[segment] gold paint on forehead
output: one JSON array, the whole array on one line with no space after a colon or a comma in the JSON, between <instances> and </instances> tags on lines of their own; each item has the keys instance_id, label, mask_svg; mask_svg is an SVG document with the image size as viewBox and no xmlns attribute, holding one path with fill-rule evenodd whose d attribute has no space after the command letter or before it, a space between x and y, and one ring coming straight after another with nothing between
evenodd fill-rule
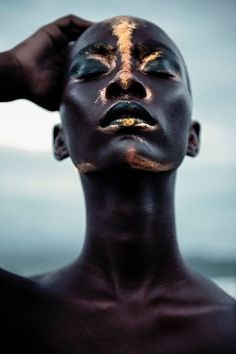
<instances>
[{"instance_id":1,"label":"gold paint on forehead","mask_svg":"<svg viewBox=\"0 0 236 354\"><path fill-rule=\"evenodd\" d=\"M127 160L129 164L132 168L140 169L141 170L157 172L167 171L171 169L173 164L169 163L159 163L150 159L147 158L141 155L137 154L137 150L133 147L130 147L127 152Z\"/></svg>"},{"instance_id":2,"label":"gold paint on forehead","mask_svg":"<svg viewBox=\"0 0 236 354\"><path fill-rule=\"evenodd\" d=\"M162 50L158 50L160 51L156 51L145 57L144 58L142 61L140 68L142 71L143 69L147 64L148 63L152 61L157 59L158 58L163 56L165 52Z\"/></svg>"},{"instance_id":3,"label":"gold paint on forehead","mask_svg":"<svg viewBox=\"0 0 236 354\"><path fill-rule=\"evenodd\" d=\"M76 166L79 172L84 174L85 173L92 172L96 170L96 166L94 164L87 162L82 162L76 165Z\"/></svg>"},{"instance_id":4,"label":"gold paint on forehead","mask_svg":"<svg viewBox=\"0 0 236 354\"><path fill-rule=\"evenodd\" d=\"M131 64L132 58L131 51L133 46L132 39L132 35L134 30L137 26L137 25L134 21L130 19L125 17L120 17L122 18L117 18L112 25L113 33L117 38L117 42L121 57L122 67L122 69L119 76L122 84L123 84L126 88L129 82L129 75L131 71Z\"/></svg>"}]
</instances>

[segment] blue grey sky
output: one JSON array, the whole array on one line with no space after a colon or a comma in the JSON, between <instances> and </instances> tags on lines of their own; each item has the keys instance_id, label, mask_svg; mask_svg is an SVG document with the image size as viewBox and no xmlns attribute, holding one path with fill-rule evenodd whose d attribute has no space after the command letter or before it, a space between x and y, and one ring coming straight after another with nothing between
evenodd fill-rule
<instances>
[{"instance_id":1,"label":"blue grey sky","mask_svg":"<svg viewBox=\"0 0 236 354\"><path fill-rule=\"evenodd\" d=\"M195 256L222 259L233 259L236 255L236 189L235 185L236 165L236 48L235 44L236 22L236 1L202 0L197 1L191 0L166 1L152 0L91 1L33 0L0 0L0 51L8 50L43 25L61 16L71 13L95 21L118 15L131 15L144 18L154 22L164 29L177 44L186 60L191 80L194 104L193 118L202 123L202 139L200 156L195 159L187 158L179 172L176 197L177 211L177 227L181 249L186 256ZM51 129L59 120L58 113L50 113L24 100L0 104L0 145L1 149L0 194L1 252L2 265L9 269L20 269L11 262L18 255L41 255L64 251L68 253L68 260L78 253L83 241L84 223L84 211L82 191L70 161L58 165L51 157ZM73 210L72 216L64 215L67 208Z\"/></svg>"}]
</instances>

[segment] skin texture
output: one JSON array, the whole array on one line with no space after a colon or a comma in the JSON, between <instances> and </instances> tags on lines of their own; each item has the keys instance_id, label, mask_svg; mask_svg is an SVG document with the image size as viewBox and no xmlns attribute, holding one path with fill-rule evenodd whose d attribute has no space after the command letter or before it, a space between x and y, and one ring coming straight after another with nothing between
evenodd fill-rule
<instances>
[{"instance_id":1,"label":"skin texture","mask_svg":"<svg viewBox=\"0 0 236 354\"><path fill-rule=\"evenodd\" d=\"M85 20L73 15L69 15L59 19L54 22L42 27L30 37L25 40L9 51L0 54L0 75L2 79L0 83L1 101L8 101L19 98L24 98L30 100L42 107L52 111L58 110L61 100L63 85L65 64L68 51L68 43L78 38L93 22Z\"/></svg>"},{"instance_id":2,"label":"skin texture","mask_svg":"<svg viewBox=\"0 0 236 354\"><path fill-rule=\"evenodd\" d=\"M14 343L26 353L115 354L127 353L142 354L166 354L235 353L235 301L212 282L188 269L180 254L176 238L174 195L177 169L186 155L195 156L199 148L199 123L191 120L192 99L185 65L179 50L169 37L157 26L144 20L123 16L102 21L88 28L73 46L68 59L67 71L60 109L62 125L54 128L54 154L59 161L69 156L79 171L85 194L87 221L84 247L78 258L71 264L57 271L27 279L1 271L3 339L7 343L8 353L14 353ZM139 124L141 117L145 121Z\"/></svg>"}]
</instances>

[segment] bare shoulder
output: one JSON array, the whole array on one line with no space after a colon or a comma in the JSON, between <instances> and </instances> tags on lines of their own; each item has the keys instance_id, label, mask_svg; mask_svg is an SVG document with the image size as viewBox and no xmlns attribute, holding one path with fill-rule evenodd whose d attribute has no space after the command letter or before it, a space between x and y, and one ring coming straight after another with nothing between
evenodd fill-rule
<instances>
[{"instance_id":1,"label":"bare shoulder","mask_svg":"<svg viewBox=\"0 0 236 354\"><path fill-rule=\"evenodd\" d=\"M10 272L0 268L0 275L1 297L1 303L4 298L5 298L9 300L14 298L15 297L19 298L21 295L24 296L28 293L33 292L36 290L36 283L26 278Z\"/></svg>"},{"instance_id":2,"label":"bare shoulder","mask_svg":"<svg viewBox=\"0 0 236 354\"><path fill-rule=\"evenodd\" d=\"M196 312L196 324L198 325L202 338L205 337L206 342L211 343L217 348L221 348L222 352L227 353L236 353L236 301L216 284L214 282L199 274L195 273L193 275L193 284L192 297L198 310Z\"/></svg>"},{"instance_id":3,"label":"bare shoulder","mask_svg":"<svg viewBox=\"0 0 236 354\"><path fill-rule=\"evenodd\" d=\"M228 294L214 282L213 281L198 273L192 273L192 280L194 285L194 289L196 293L199 297L207 302L220 306L232 309L235 309L236 301L233 297Z\"/></svg>"},{"instance_id":4,"label":"bare shoulder","mask_svg":"<svg viewBox=\"0 0 236 354\"><path fill-rule=\"evenodd\" d=\"M48 334L52 329L56 334L57 328L56 324L59 318L65 315L61 313L63 310L60 301L47 292L35 281L12 273L4 270L0 268L0 318L1 347L8 348L4 353L14 354L18 351L22 352L26 354L50 353L47 347L48 343ZM54 336L51 340L56 340Z\"/></svg>"},{"instance_id":5,"label":"bare shoulder","mask_svg":"<svg viewBox=\"0 0 236 354\"><path fill-rule=\"evenodd\" d=\"M0 308L1 318L5 319L6 323L10 325L11 318L18 319L26 318L29 313L31 313L32 309L35 305L43 302L45 297L38 284L31 280L22 276L0 269Z\"/></svg>"},{"instance_id":6,"label":"bare shoulder","mask_svg":"<svg viewBox=\"0 0 236 354\"><path fill-rule=\"evenodd\" d=\"M23 313L27 314L27 310L35 297L37 293L37 287L35 283L23 277L5 270L0 269L0 289L1 287L0 296L0 303L1 325L4 327L0 329L5 333L10 326L15 323L21 318Z\"/></svg>"},{"instance_id":7,"label":"bare shoulder","mask_svg":"<svg viewBox=\"0 0 236 354\"><path fill-rule=\"evenodd\" d=\"M1 316L8 318L12 315L14 317L24 313L24 317L20 316L21 319L26 319L27 315L33 313L37 308L46 306L54 300L54 298L51 293L46 291L38 282L33 279L27 278L10 272L0 268L0 308Z\"/></svg>"}]
</instances>

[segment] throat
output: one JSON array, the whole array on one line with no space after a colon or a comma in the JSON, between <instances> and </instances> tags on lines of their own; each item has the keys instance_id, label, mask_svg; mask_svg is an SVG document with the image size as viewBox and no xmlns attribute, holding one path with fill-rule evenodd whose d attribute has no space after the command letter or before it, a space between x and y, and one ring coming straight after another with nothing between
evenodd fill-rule
<instances>
[{"instance_id":1,"label":"throat","mask_svg":"<svg viewBox=\"0 0 236 354\"><path fill-rule=\"evenodd\" d=\"M174 194L175 172L169 172L156 174L140 171L135 171L126 176L121 174L117 177L92 175L92 177L82 176L82 181L85 193L87 216L86 239L81 258L101 269L106 282L112 286L117 295L122 288L131 291L153 285L161 281L170 281L178 268L181 269L181 259L176 240L174 205Z\"/></svg>"}]
</instances>

